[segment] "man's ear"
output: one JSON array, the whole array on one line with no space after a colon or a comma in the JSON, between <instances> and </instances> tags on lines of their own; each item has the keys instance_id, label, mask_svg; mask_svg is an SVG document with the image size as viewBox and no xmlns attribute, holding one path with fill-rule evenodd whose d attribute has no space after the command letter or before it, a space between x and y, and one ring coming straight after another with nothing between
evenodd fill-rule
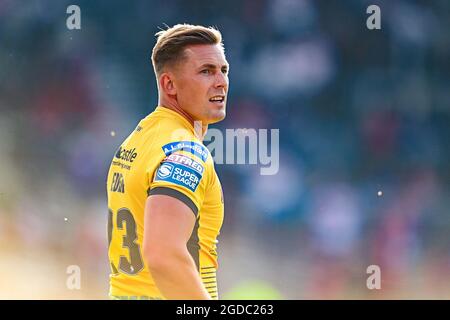
<instances>
[{"instance_id":1,"label":"man's ear","mask_svg":"<svg viewBox=\"0 0 450 320\"><path fill-rule=\"evenodd\" d=\"M162 90L168 95L176 95L177 92L175 84L173 80L173 74L166 72L165 72L161 74L159 78L159 82Z\"/></svg>"}]
</instances>

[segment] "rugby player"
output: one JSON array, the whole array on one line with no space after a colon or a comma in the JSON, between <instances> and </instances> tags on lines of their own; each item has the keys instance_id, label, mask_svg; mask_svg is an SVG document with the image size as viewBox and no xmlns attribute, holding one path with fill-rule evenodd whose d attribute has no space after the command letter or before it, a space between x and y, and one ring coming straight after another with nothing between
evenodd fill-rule
<instances>
[{"instance_id":1,"label":"rugby player","mask_svg":"<svg viewBox=\"0 0 450 320\"><path fill-rule=\"evenodd\" d=\"M216 273L218 266L216 249L224 212L222 188L214 167L212 156L202 142L209 124L223 120L226 114L226 102L229 82L228 77L229 66L225 56L221 33L215 28L182 24L157 32L157 41L152 53L152 63L156 75L159 95L158 105L154 111L141 120L134 130L119 147L111 163L107 180L107 189L109 213L108 228L110 270L110 298L129 299L218 299Z\"/></svg>"}]
</instances>

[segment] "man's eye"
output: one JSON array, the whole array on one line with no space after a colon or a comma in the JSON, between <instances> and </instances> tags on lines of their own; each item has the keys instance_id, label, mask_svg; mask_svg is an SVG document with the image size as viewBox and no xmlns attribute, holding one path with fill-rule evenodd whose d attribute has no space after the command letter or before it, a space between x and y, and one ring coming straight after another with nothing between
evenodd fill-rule
<instances>
[{"instance_id":1,"label":"man's eye","mask_svg":"<svg viewBox=\"0 0 450 320\"><path fill-rule=\"evenodd\" d=\"M201 71L201 73L206 74L210 74L210 70L209 69L205 69Z\"/></svg>"}]
</instances>

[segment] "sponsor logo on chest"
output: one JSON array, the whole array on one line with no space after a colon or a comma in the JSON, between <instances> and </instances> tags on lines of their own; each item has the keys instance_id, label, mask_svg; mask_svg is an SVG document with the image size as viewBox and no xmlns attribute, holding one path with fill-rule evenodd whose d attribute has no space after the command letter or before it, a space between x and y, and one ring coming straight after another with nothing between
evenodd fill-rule
<instances>
[{"instance_id":1,"label":"sponsor logo on chest","mask_svg":"<svg viewBox=\"0 0 450 320\"><path fill-rule=\"evenodd\" d=\"M201 175L203 175L204 169L204 167L198 162L184 155L176 154L172 154L167 157L165 161L168 162L176 163L184 165L193 169L199 173Z\"/></svg>"}]
</instances>

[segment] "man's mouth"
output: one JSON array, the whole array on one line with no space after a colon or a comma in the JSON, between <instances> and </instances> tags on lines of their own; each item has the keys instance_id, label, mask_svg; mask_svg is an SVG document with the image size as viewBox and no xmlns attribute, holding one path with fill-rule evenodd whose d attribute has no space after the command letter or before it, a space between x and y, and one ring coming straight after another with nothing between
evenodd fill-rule
<instances>
[{"instance_id":1,"label":"man's mouth","mask_svg":"<svg viewBox=\"0 0 450 320\"><path fill-rule=\"evenodd\" d=\"M210 98L209 101L215 103L223 103L225 99L225 96L223 95L217 95L215 96Z\"/></svg>"}]
</instances>

